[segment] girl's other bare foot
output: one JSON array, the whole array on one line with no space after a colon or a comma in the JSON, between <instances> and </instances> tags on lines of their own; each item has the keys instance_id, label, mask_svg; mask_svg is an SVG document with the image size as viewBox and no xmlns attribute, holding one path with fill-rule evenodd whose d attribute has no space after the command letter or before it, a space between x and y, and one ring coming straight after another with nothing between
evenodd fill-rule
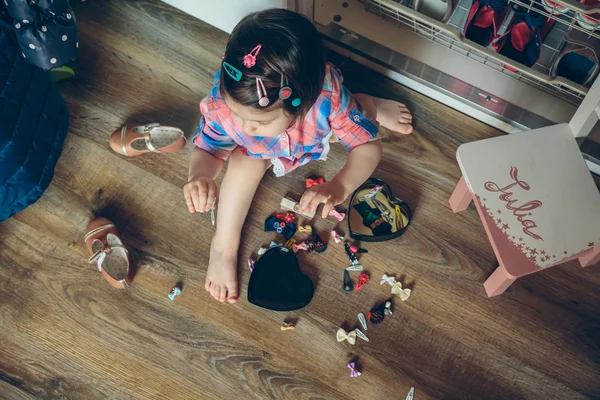
<instances>
[{"instance_id":1,"label":"girl's other bare foot","mask_svg":"<svg viewBox=\"0 0 600 400\"><path fill-rule=\"evenodd\" d=\"M409 134L413 132L412 121L412 116L410 112L404 104L395 101L376 98L371 96L377 112L377 121L384 127L390 130L402 133L403 134Z\"/></svg>"},{"instance_id":2,"label":"girl's other bare foot","mask_svg":"<svg viewBox=\"0 0 600 400\"><path fill-rule=\"evenodd\" d=\"M222 302L229 301L229 303L236 303L238 299L237 260L237 248L231 249L228 245L217 241L216 236L211 243L210 257L205 284L205 289L210 292L214 298Z\"/></svg>"}]
</instances>

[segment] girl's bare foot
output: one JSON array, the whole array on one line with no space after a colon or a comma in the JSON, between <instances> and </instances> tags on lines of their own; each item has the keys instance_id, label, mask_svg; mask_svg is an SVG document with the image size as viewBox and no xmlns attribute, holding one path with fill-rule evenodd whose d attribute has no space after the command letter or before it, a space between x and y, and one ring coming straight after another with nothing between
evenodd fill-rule
<instances>
[{"instance_id":1,"label":"girl's bare foot","mask_svg":"<svg viewBox=\"0 0 600 400\"><path fill-rule=\"evenodd\" d=\"M402 133L403 134L409 134L413 132L412 121L412 115L404 104L395 101L376 98L371 96L377 112L377 121L384 127L390 130Z\"/></svg>"},{"instance_id":2,"label":"girl's bare foot","mask_svg":"<svg viewBox=\"0 0 600 400\"><path fill-rule=\"evenodd\" d=\"M211 243L210 258L205 283L205 289L210 292L214 298L222 302L227 300L231 303L236 303L238 300L237 261L238 248L233 248L228 244L223 245L222 242L218 242L216 236Z\"/></svg>"}]
</instances>

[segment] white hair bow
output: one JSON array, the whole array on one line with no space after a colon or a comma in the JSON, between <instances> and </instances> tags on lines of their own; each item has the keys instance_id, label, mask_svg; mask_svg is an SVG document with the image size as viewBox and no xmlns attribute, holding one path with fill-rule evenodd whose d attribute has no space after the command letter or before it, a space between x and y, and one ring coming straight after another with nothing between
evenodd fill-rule
<instances>
[{"instance_id":1,"label":"white hair bow","mask_svg":"<svg viewBox=\"0 0 600 400\"><path fill-rule=\"evenodd\" d=\"M386 283L392 286L392 291L391 289L392 294L398 295L402 301L406 301L411 295L411 290L407 288L403 288L402 283L396 280L394 276L388 276L384 273L381 279L380 284L382 285Z\"/></svg>"},{"instance_id":2,"label":"white hair bow","mask_svg":"<svg viewBox=\"0 0 600 400\"><path fill-rule=\"evenodd\" d=\"M353 346L356 342L356 337L357 335L355 330L352 331L348 333L342 328L341 328L337 331L336 336L336 338L338 342L342 342L342 341L346 340Z\"/></svg>"},{"instance_id":3,"label":"white hair bow","mask_svg":"<svg viewBox=\"0 0 600 400\"><path fill-rule=\"evenodd\" d=\"M391 276L388 276L385 274L384 273L380 281L380 285L383 285L384 283L388 283L389 285L393 287L396 283L396 281L395 277Z\"/></svg>"}]
</instances>

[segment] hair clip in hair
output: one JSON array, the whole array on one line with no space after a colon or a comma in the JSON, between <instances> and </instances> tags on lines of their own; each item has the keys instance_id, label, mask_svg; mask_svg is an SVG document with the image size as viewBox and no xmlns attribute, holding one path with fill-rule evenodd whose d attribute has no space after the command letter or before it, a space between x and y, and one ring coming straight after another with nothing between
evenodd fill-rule
<instances>
[{"instance_id":1,"label":"hair clip in hair","mask_svg":"<svg viewBox=\"0 0 600 400\"><path fill-rule=\"evenodd\" d=\"M292 90L288 85L288 81L286 76L285 79L285 87L284 84L284 74L281 74L281 79L279 95L279 99L283 100L287 100L291 95L292 94Z\"/></svg>"},{"instance_id":2,"label":"hair clip in hair","mask_svg":"<svg viewBox=\"0 0 600 400\"><path fill-rule=\"evenodd\" d=\"M234 80L239 82L242 78L242 74L238 69L234 67L230 64L224 61L223 62L223 68L228 75Z\"/></svg>"},{"instance_id":3,"label":"hair clip in hair","mask_svg":"<svg viewBox=\"0 0 600 400\"><path fill-rule=\"evenodd\" d=\"M261 78L256 78L257 92L258 98L258 102L261 107L266 107L268 106L270 102L268 97L267 96L267 92Z\"/></svg>"},{"instance_id":4,"label":"hair clip in hair","mask_svg":"<svg viewBox=\"0 0 600 400\"><path fill-rule=\"evenodd\" d=\"M295 98L292 102L292 106L297 107L301 105L301 99L299 98Z\"/></svg>"},{"instance_id":5,"label":"hair clip in hair","mask_svg":"<svg viewBox=\"0 0 600 400\"><path fill-rule=\"evenodd\" d=\"M244 56L243 61L244 66L248 68L254 67L256 63L256 58L262 47L263 46L259 44L248 54Z\"/></svg>"}]
</instances>

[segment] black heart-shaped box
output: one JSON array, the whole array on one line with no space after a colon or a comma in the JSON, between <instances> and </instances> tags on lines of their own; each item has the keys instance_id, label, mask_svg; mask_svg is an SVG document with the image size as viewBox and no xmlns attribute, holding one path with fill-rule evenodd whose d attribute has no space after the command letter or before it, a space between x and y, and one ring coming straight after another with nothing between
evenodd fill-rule
<instances>
[{"instance_id":1,"label":"black heart-shaped box","mask_svg":"<svg viewBox=\"0 0 600 400\"><path fill-rule=\"evenodd\" d=\"M394 195L389 185L379 178L371 178L358 188L353 194L350 201L348 220L350 236L356 240L368 242L376 242L389 240L401 236L406 230L411 220L411 210L406 203ZM382 188L374 195L370 197L370 191L378 186Z\"/></svg>"},{"instance_id":2,"label":"black heart-shaped box","mask_svg":"<svg viewBox=\"0 0 600 400\"><path fill-rule=\"evenodd\" d=\"M269 310L280 311L290 311L300 309L309 304L314 294L314 286L310 278L301 271L295 253L283 247L275 247L268 250L255 264L249 280L248 291L248 301L252 304Z\"/></svg>"}]
</instances>

